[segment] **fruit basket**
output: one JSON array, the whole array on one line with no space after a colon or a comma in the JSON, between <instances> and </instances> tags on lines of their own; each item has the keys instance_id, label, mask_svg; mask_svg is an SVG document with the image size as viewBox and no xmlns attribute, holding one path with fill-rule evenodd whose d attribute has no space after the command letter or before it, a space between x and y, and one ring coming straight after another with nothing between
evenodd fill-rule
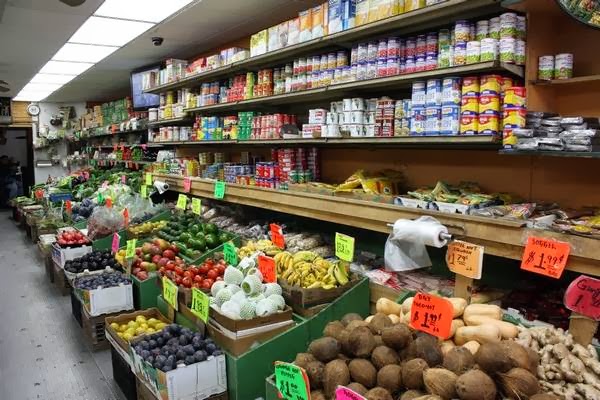
<instances>
[{"instance_id":1,"label":"fruit basket","mask_svg":"<svg viewBox=\"0 0 600 400\"><path fill-rule=\"evenodd\" d=\"M117 316L106 318L106 330L108 334L125 352L129 352L130 340L135 339L144 335L159 332L171 322L156 309L158 308L150 308L150 309L121 314ZM129 331L133 328L133 333Z\"/></svg>"}]
</instances>

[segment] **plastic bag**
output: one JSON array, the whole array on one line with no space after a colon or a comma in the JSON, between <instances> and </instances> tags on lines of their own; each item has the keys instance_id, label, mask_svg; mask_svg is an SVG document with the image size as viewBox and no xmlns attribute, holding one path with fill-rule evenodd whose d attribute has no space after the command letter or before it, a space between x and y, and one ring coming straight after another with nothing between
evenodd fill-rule
<instances>
[{"instance_id":1,"label":"plastic bag","mask_svg":"<svg viewBox=\"0 0 600 400\"><path fill-rule=\"evenodd\" d=\"M124 228L124 219L121 212L114 208L109 208L102 206L100 207L96 207L88 221L88 237L92 240L94 240L105 237L121 230Z\"/></svg>"}]
</instances>

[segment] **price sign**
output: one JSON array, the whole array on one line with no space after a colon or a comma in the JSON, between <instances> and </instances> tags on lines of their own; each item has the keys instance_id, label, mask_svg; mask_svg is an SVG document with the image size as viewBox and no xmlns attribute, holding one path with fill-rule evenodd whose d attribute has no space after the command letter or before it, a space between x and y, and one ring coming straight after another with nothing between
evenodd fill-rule
<instances>
[{"instance_id":1,"label":"price sign","mask_svg":"<svg viewBox=\"0 0 600 400\"><path fill-rule=\"evenodd\" d=\"M277 388L285 400L309 400L310 386L305 370L293 364L281 362L277 361L275 365L275 379Z\"/></svg>"},{"instance_id":2,"label":"price sign","mask_svg":"<svg viewBox=\"0 0 600 400\"><path fill-rule=\"evenodd\" d=\"M105 206L108 208L112 208L112 200L109 196L107 199L106 197L106 202Z\"/></svg>"},{"instance_id":3,"label":"price sign","mask_svg":"<svg viewBox=\"0 0 600 400\"><path fill-rule=\"evenodd\" d=\"M335 392L335 399L338 400L366 400L366 398L349 389L346 387L342 386L338 386Z\"/></svg>"},{"instance_id":4,"label":"price sign","mask_svg":"<svg viewBox=\"0 0 600 400\"><path fill-rule=\"evenodd\" d=\"M417 293L414 298L411 308L411 319L410 324L414 329L425 332L440 338L446 339L450 334L451 325L453 318L453 306L449 301L441 297L423 293Z\"/></svg>"},{"instance_id":5,"label":"price sign","mask_svg":"<svg viewBox=\"0 0 600 400\"><path fill-rule=\"evenodd\" d=\"M102 194L103 193L98 193L97 199L97 203L100 205L104 203L104 198Z\"/></svg>"},{"instance_id":6,"label":"price sign","mask_svg":"<svg viewBox=\"0 0 600 400\"><path fill-rule=\"evenodd\" d=\"M263 277L263 282L273 283L277 283L276 268L276 264L274 259L270 257L259 255L258 258L258 267Z\"/></svg>"},{"instance_id":7,"label":"price sign","mask_svg":"<svg viewBox=\"0 0 600 400\"><path fill-rule=\"evenodd\" d=\"M521 265L521 269L547 276L558 279L561 277L566 265L570 251L570 247L569 243L546 238L532 237L528 237L523 256Z\"/></svg>"},{"instance_id":8,"label":"price sign","mask_svg":"<svg viewBox=\"0 0 600 400\"><path fill-rule=\"evenodd\" d=\"M132 240L128 240L126 244L126 258L133 258L135 255L136 244L137 240L135 239L130 239Z\"/></svg>"},{"instance_id":9,"label":"price sign","mask_svg":"<svg viewBox=\"0 0 600 400\"><path fill-rule=\"evenodd\" d=\"M119 234L115 232L113 235L111 248L113 253L115 254L118 252L120 243L120 238Z\"/></svg>"},{"instance_id":10,"label":"price sign","mask_svg":"<svg viewBox=\"0 0 600 400\"><path fill-rule=\"evenodd\" d=\"M153 185L153 181L152 174L148 173L146 173L145 178L145 183L147 186L151 186Z\"/></svg>"},{"instance_id":11,"label":"price sign","mask_svg":"<svg viewBox=\"0 0 600 400\"><path fill-rule=\"evenodd\" d=\"M65 204L65 208L67 213L70 214L72 213L72 204L71 200L66 200Z\"/></svg>"},{"instance_id":12,"label":"price sign","mask_svg":"<svg viewBox=\"0 0 600 400\"><path fill-rule=\"evenodd\" d=\"M192 212L197 215L201 215L202 210L201 207L201 199L197 198L192 198Z\"/></svg>"},{"instance_id":13,"label":"price sign","mask_svg":"<svg viewBox=\"0 0 600 400\"><path fill-rule=\"evenodd\" d=\"M229 264L235 266L237 266L238 262L237 252L235 246L230 242L226 242L223 246L223 256L225 261Z\"/></svg>"},{"instance_id":14,"label":"price sign","mask_svg":"<svg viewBox=\"0 0 600 400\"><path fill-rule=\"evenodd\" d=\"M206 323L208 321L210 301L209 297L205 293L201 291L196 288L192 288L192 294L191 311L195 314Z\"/></svg>"},{"instance_id":15,"label":"price sign","mask_svg":"<svg viewBox=\"0 0 600 400\"><path fill-rule=\"evenodd\" d=\"M270 224L271 239L273 243L274 244L278 247L282 249L286 248L285 247L285 240L283 234L282 228L279 225L275 224Z\"/></svg>"},{"instance_id":16,"label":"price sign","mask_svg":"<svg viewBox=\"0 0 600 400\"><path fill-rule=\"evenodd\" d=\"M140 194L142 198L146 198L148 197L147 186L145 185L141 185L140 192Z\"/></svg>"},{"instance_id":17,"label":"price sign","mask_svg":"<svg viewBox=\"0 0 600 400\"><path fill-rule=\"evenodd\" d=\"M176 310L178 310L178 304L177 300L178 294L178 286L167 277L165 275L162 279L163 287L163 297L169 305Z\"/></svg>"},{"instance_id":18,"label":"price sign","mask_svg":"<svg viewBox=\"0 0 600 400\"><path fill-rule=\"evenodd\" d=\"M192 182L190 177L184 177L183 185L184 189L184 192L189 193L191 190L191 184Z\"/></svg>"},{"instance_id":19,"label":"price sign","mask_svg":"<svg viewBox=\"0 0 600 400\"><path fill-rule=\"evenodd\" d=\"M177 209L185 210L187 205L187 200L188 200L187 196L183 194L179 194L178 199L176 206Z\"/></svg>"},{"instance_id":20,"label":"price sign","mask_svg":"<svg viewBox=\"0 0 600 400\"><path fill-rule=\"evenodd\" d=\"M215 182L214 191L214 198L219 199L223 199L225 194L226 186L225 182L221 181L217 181Z\"/></svg>"},{"instance_id":21,"label":"price sign","mask_svg":"<svg viewBox=\"0 0 600 400\"><path fill-rule=\"evenodd\" d=\"M121 182L122 184L126 184L127 179L125 175L122 175L121 178Z\"/></svg>"},{"instance_id":22,"label":"price sign","mask_svg":"<svg viewBox=\"0 0 600 400\"><path fill-rule=\"evenodd\" d=\"M481 279L484 250L484 247L466 242L456 240L448 244L446 259L448 267L452 272L474 279Z\"/></svg>"},{"instance_id":23,"label":"price sign","mask_svg":"<svg viewBox=\"0 0 600 400\"><path fill-rule=\"evenodd\" d=\"M355 238L336 232L335 241L335 253L338 258L345 261L349 262L353 262Z\"/></svg>"},{"instance_id":24,"label":"price sign","mask_svg":"<svg viewBox=\"0 0 600 400\"><path fill-rule=\"evenodd\" d=\"M571 283L567 289L564 298L564 303L567 308L572 311L578 313L600 322L600 280L583 275L580 276Z\"/></svg>"},{"instance_id":25,"label":"price sign","mask_svg":"<svg viewBox=\"0 0 600 400\"><path fill-rule=\"evenodd\" d=\"M144 150L148 149L147 148L147 144L141 144L141 148Z\"/></svg>"},{"instance_id":26,"label":"price sign","mask_svg":"<svg viewBox=\"0 0 600 400\"><path fill-rule=\"evenodd\" d=\"M126 228L129 226L129 215L128 208L125 208L123 211L124 224Z\"/></svg>"}]
</instances>

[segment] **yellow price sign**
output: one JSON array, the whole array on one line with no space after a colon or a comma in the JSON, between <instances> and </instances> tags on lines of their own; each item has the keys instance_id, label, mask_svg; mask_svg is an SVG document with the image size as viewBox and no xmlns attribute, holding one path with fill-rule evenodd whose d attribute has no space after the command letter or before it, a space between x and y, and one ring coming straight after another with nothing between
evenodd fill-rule
<instances>
[{"instance_id":1,"label":"yellow price sign","mask_svg":"<svg viewBox=\"0 0 600 400\"><path fill-rule=\"evenodd\" d=\"M141 185L140 192L140 194L142 198L146 198L148 197L148 193L147 186L145 185Z\"/></svg>"},{"instance_id":2,"label":"yellow price sign","mask_svg":"<svg viewBox=\"0 0 600 400\"><path fill-rule=\"evenodd\" d=\"M176 310L178 310L178 303L177 299L178 295L178 286L167 277L165 275L162 279L163 287L163 297L170 306Z\"/></svg>"},{"instance_id":3,"label":"yellow price sign","mask_svg":"<svg viewBox=\"0 0 600 400\"><path fill-rule=\"evenodd\" d=\"M481 279L484 250L485 247L462 241L456 240L448 244L446 259L448 267L452 272L474 279Z\"/></svg>"},{"instance_id":4,"label":"yellow price sign","mask_svg":"<svg viewBox=\"0 0 600 400\"><path fill-rule=\"evenodd\" d=\"M201 215L202 210L201 207L201 199L197 198L192 198L192 212L197 215Z\"/></svg>"},{"instance_id":5,"label":"yellow price sign","mask_svg":"<svg viewBox=\"0 0 600 400\"><path fill-rule=\"evenodd\" d=\"M353 237L336 232L335 241L335 253L338 258L344 261L351 262L353 261L355 240Z\"/></svg>"},{"instance_id":6,"label":"yellow price sign","mask_svg":"<svg viewBox=\"0 0 600 400\"><path fill-rule=\"evenodd\" d=\"M186 208L188 199L186 195L182 194L179 194L178 199L176 206L177 209L185 210Z\"/></svg>"},{"instance_id":7,"label":"yellow price sign","mask_svg":"<svg viewBox=\"0 0 600 400\"><path fill-rule=\"evenodd\" d=\"M210 300L208 296L203 292L196 288L192 288L192 294L191 311L201 319L207 323L209 314Z\"/></svg>"},{"instance_id":8,"label":"yellow price sign","mask_svg":"<svg viewBox=\"0 0 600 400\"><path fill-rule=\"evenodd\" d=\"M145 178L145 184L148 186L152 186L153 184L153 179L152 174L148 173L146 173Z\"/></svg>"},{"instance_id":9,"label":"yellow price sign","mask_svg":"<svg viewBox=\"0 0 600 400\"><path fill-rule=\"evenodd\" d=\"M137 240L135 239L130 239L132 240L128 240L126 244L126 258L133 258L135 255L136 244Z\"/></svg>"}]
</instances>

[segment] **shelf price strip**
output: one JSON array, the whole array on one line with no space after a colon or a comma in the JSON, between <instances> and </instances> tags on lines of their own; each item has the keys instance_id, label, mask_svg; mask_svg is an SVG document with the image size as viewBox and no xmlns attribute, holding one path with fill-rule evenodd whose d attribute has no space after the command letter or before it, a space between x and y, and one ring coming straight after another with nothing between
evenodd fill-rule
<instances>
[{"instance_id":1,"label":"shelf price strip","mask_svg":"<svg viewBox=\"0 0 600 400\"><path fill-rule=\"evenodd\" d=\"M310 386L305 370L293 364L277 361L275 364L275 376L276 386L285 400L309 400Z\"/></svg>"},{"instance_id":2,"label":"shelf price strip","mask_svg":"<svg viewBox=\"0 0 600 400\"><path fill-rule=\"evenodd\" d=\"M554 278L559 279L565 269L570 252L570 244L566 242L562 242L552 239L536 237L528 237L521 263L521 269Z\"/></svg>"},{"instance_id":3,"label":"shelf price strip","mask_svg":"<svg viewBox=\"0 0 600 400\"><path fill-rule=\"evenodd\" d=\"M410 326L417 330L425 332L437 337L444 339L448 338L450 334L453 317L453 306L449 301L441 297L423 293L417 293L414 298L411 308Z\"/></svg>"},{"instance_id":4,"label":"shelf price strip","mask_svg":"<svg viewBox=\"0 0 600 400\"><path fill-rule=\"evenodd\" d=\"M596 321L600 321L600 280L583 275L581 275L570 284L565 293L564 300L564 304L567 309L592 319Z\"/></svg>"},{"instance_id":5,"label":"shelf price strip","mask_svg":"<svg viewBox=\"0 0 600 400\"><path fill-rule=\"evenodd\" d=\"M466 242L456 240L448 244L447 248L446 261L448 267L452 272L474 279L481 279L483 262L484 248L485 247Z\"/></svg>"}]
</instances>

